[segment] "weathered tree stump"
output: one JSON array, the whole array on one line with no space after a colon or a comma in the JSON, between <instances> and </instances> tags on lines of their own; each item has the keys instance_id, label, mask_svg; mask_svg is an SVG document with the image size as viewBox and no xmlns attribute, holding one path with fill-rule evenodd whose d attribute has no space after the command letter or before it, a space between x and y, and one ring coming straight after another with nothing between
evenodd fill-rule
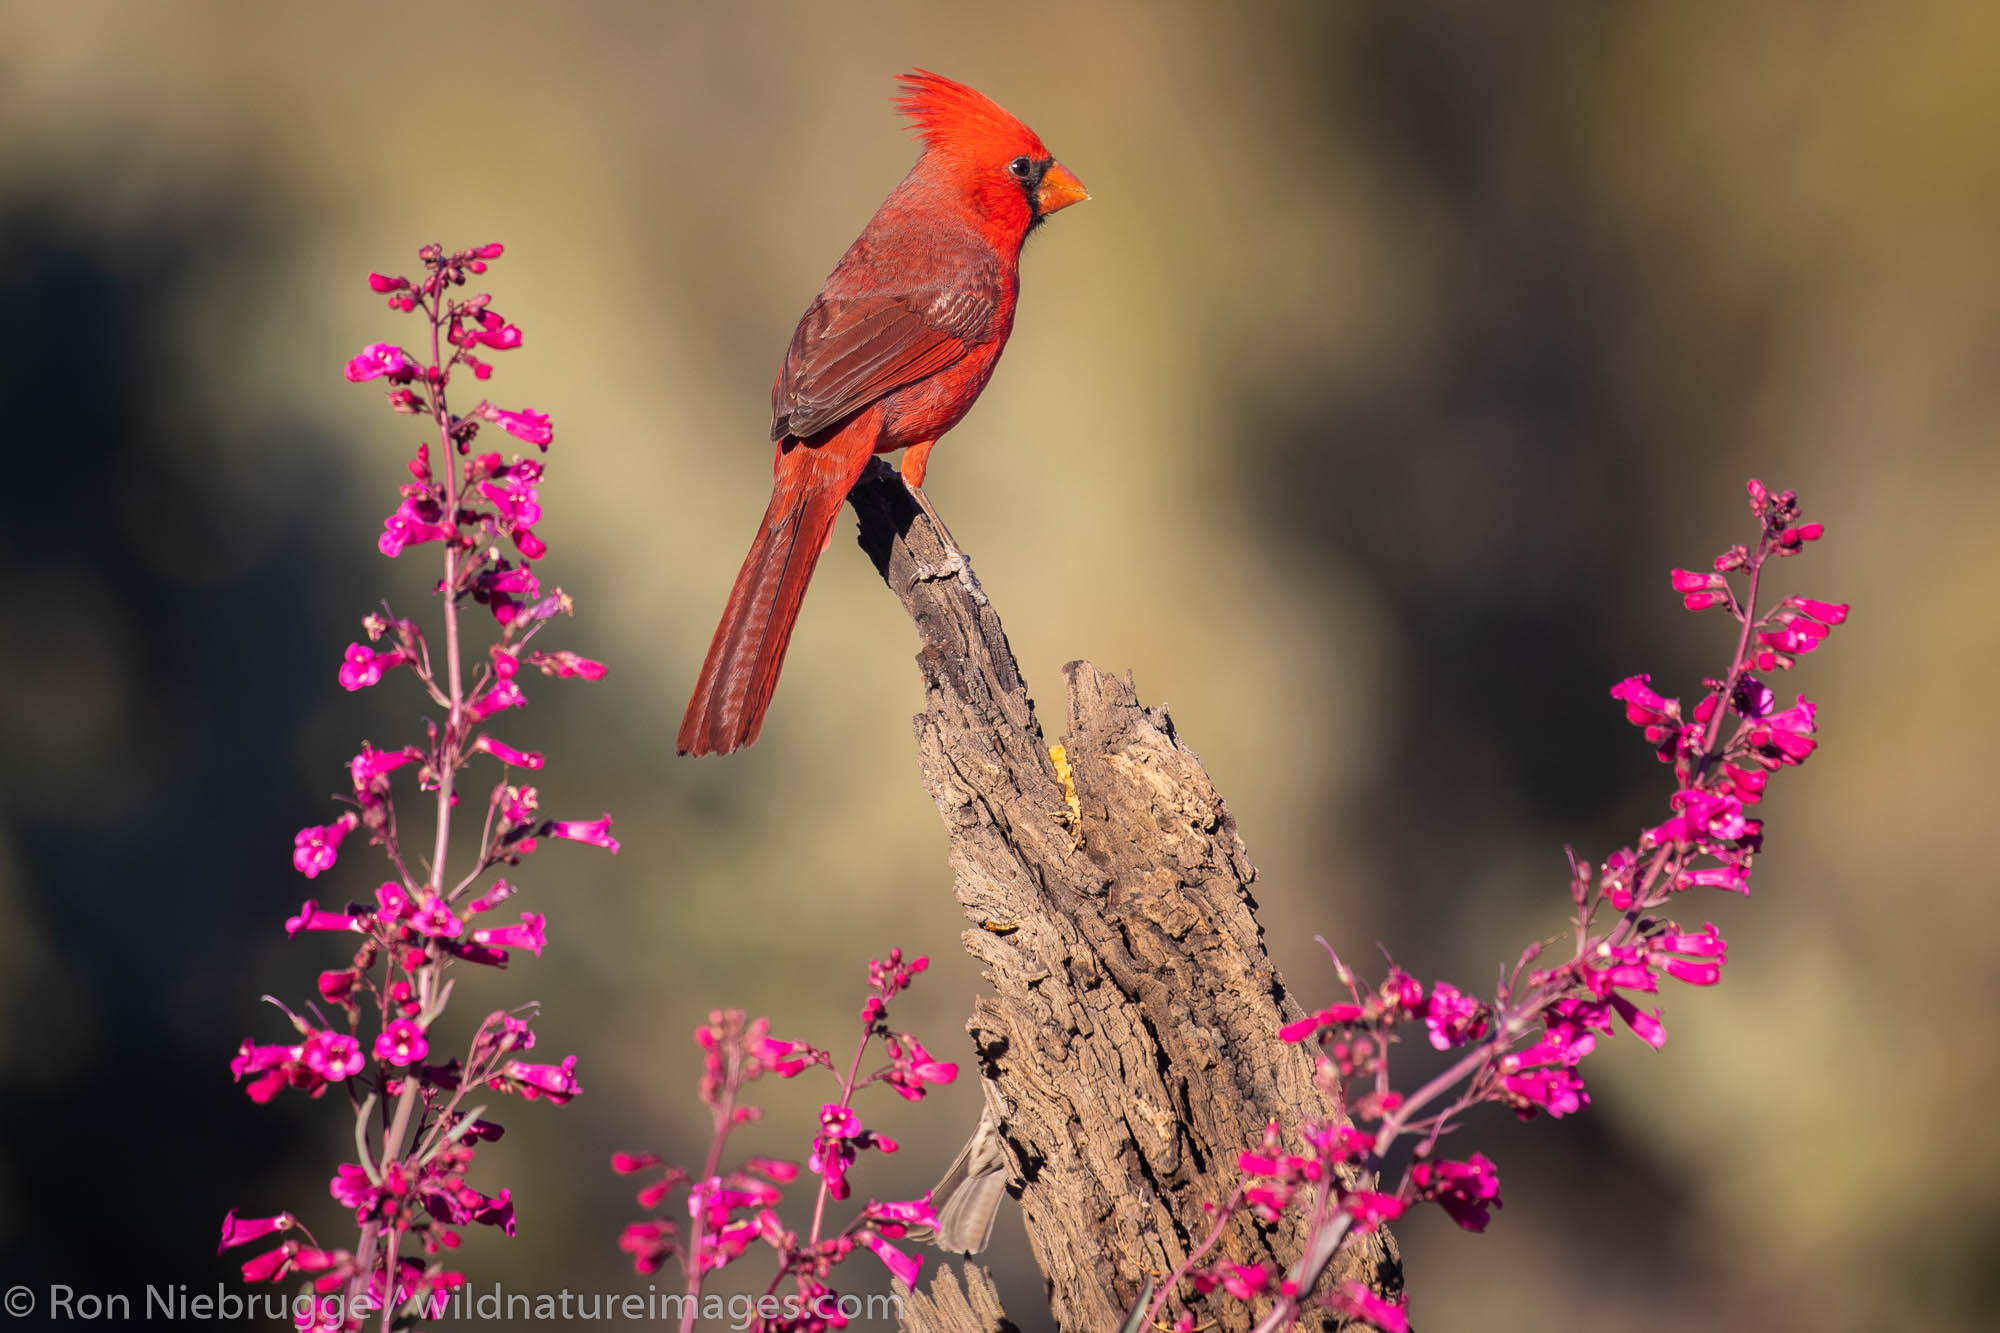
<instances>
[{"instance_id":1,"label":"weathered tree stump","mask_svg":"<svg viewBox=\"0 0 2000 1333\"><path fill-rule=\"evenodd\" d=\"M1139 704L1132 683L1078 661L1067 666L1069 732L1062 742L1074 792L1053 760L996 612L894 472L878 460L852 495L863 547L916 623L927 706L914 722L922 776L946 826L957 897L974 926L962 937L995 989L968 1020L984 1074L1011 1108L1004 1130L1025 1219L1057 1328L1078 1333L1116 1331L1145 1281L1171 1273L1211 1229L1200 1207L1230 1194L1239 1152L1257 1144L1269 1120L1332 1119L1336 1109L1313 1084L1311 1053L1276 1039L1279 1026L1305 1016L1267 957L1251 891L1256 871L1196 754L1181 743L1165 710ZM905 1303L904 1328L929 1333L986 1333L1010 1327L982 1276L969 1301L943 1269L928 1298ZM1285 1268L1302 1250L1303 1223L1259 1226L1240 1216L1211 1258ZM1334 1263L1328 1281L1356 1279L1393 1293L1402 1283L1394 1241L1382 1231ZM1249 1328L1251 1312L1238 1301L1215 1301L1221 1329Z\"/></svg>"}]
</instances>

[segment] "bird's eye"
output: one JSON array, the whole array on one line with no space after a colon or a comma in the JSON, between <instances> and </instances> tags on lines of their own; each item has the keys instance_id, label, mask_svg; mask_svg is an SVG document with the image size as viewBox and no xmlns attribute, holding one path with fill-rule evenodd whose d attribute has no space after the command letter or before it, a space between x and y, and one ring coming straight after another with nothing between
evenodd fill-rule
<instances>
[{"instance_id":1,"label":"bird's eye","mask_svg":"<svg viewBox=\"0 0 2000 1333\"><path fill-rule=\"evenodd\" d=\"M1016 157L1010 162L1007 169L1016 179L1024 181L1030 179L1033 173L1033 161L1026 155Z\"/></svg>"}]
</instances>

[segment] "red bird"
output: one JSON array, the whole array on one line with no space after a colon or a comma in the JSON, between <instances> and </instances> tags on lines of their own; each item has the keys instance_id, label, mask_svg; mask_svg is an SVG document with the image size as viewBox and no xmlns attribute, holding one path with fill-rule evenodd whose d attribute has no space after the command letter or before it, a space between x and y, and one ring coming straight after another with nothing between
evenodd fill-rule
<instances>
[{"instance_id":1,"label":"red bird","mask_svg":"<svg viewBox=\"0 0 2000 1333\"><path fill-rule=\"evenodd\" d=\"M679 730L677 748L683 754L730 753L757 740L802 600L840 509L873 454L906 448L901 473L917 497L935 441L965 416L992 374L1014 324L1020 251L1027 234L1050 214L1089 197L1079 180L1053 158L1037 135L982 93L921 69L902 78L897 104L924 140L920 158L842 257L798 325L773 387L774 485L766 513L735 582Z\"/></svg>"}]
</instances>

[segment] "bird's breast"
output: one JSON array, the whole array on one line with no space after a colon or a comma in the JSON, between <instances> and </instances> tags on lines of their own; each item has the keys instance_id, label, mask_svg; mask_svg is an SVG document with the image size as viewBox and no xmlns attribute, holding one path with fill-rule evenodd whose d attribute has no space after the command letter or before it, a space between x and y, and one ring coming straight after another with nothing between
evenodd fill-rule
<instances>
[{"instance_id":1,"label":"bird's breast","mask_svg":"<svg viewBox=\"0 0 2000 1333\"><path fill-rule=\"evenodd\" d=\"M886 451L938 438L965 417L991 377L1006 338L1003 330L999 337L969 349L964 357L921 381L899 388L886 397L881 441L877 450Z\"/></svg>"}]
</instances>

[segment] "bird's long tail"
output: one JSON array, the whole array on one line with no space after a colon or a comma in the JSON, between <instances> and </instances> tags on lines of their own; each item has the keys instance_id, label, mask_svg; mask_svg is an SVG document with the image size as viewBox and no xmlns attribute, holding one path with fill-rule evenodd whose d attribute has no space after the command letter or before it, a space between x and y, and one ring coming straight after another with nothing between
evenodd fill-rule
<instances>
[{"instance_id":1,"label":"bird's long tail","mask_svg":"<svg viewBox=\"0 0 2000 1333\"><path fill-rule=\"evenodd\" d=\"M684 755L727 754L755 742L774 691L801 602L840 509L871 456L874 432L859 418L838 434L812 445L788 441L775 462L773 492L756 537L736 579L678 732L677 750Z\"/></svg>"}]
</instances>

